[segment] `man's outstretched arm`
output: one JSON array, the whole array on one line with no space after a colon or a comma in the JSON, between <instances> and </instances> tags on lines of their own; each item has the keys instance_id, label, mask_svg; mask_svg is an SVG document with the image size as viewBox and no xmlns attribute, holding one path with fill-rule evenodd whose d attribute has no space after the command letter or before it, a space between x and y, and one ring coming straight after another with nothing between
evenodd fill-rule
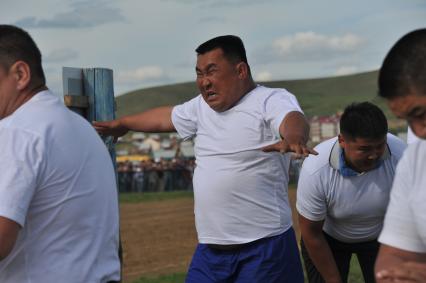
<instances>
[{"instance_id":1,"label":"man's outstretched arm","mask_svg":"<svg viewBox=\"0 0 426 283\"><path fill-rule=\"evenodd\" d=\"M148 110L144 112L137 114L126 116L115 120L102 122L96 121L92 122L94 127L101 135L110 136L117 138L126 134L129 130L141 132L168 132L175 131L175 128L172 122L171 115L174 106L165 106Z\"/></svg>"}]
</instances>

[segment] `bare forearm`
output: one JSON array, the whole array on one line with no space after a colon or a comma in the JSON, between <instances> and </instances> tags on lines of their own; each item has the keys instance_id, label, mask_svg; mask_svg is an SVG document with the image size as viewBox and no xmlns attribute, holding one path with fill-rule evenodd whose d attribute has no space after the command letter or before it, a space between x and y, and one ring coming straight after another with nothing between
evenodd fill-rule
<instances>
[{"instance_id":1,"label":"bare forearm","mask_svg":"<svg viewBox=\"0 0 426 283\"><path fill-rule=\"evenodd\" d=\"M381 270L393 268L393 267L401 265L405 260L402 258L391 253L386 252L386 249L384 252L383 247L380 250L380 251L375 264L375 268L376 272Z\"/></svg>"},{"instance_id":2,"label":"bare forearm","mask_svg":"<svg viewBox=\"0 0 426 283\"><path fill-rule=\"evenodd\" d=\"M386 245L381 245L379 253L376 262L375 266L376 276L377 282L393 282L396 278L400 279L398 273L403 273L405 268L408 272L406 276L416 275L416 269L410 265L418 266L416 265L422 266L421 269L426 267L426 253L419 253L402 250ZM422 274L422 278L426 280L426 274ZM424 282L424 280L417 281L413 280L412 282Z\"/></svg>"},{"instance_id":3,"label":"bare forearm","mask_svg":"<svg viewBox=\"0 0 426 283\"><path fill-rule=\"evenodd\" d=\"M159 107L141 113L133 115L125 116L119 119L120 125L128 129L128 130L144 132L168 132L175 131L171 118L173 106L167 106L163 107Z\"/></svg>"},{"instance_id":4,"label":"bare forearm","mask_svg":"<svg viewBox=\"0 0 426 283\"><path fill-rule=\"evenodd\" d=\"M326 240L322 233L319 235L312 236L310 235L303 235L303 240L308 251L309 255L315 266L322 276L326 283L341 283L341 278L335 261L327 241Z\"/></svg>"}]
</instances>

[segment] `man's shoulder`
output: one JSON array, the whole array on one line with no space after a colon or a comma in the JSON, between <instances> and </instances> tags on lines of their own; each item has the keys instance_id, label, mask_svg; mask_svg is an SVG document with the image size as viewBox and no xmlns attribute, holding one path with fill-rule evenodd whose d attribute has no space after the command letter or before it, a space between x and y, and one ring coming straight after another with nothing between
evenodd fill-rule
<instances>
[{"instance_id":1,"label":"man's shoulder","mask_svg":"<svg viewBox=\"0 0 426 283\"><path fill-rule=\"evenodd\" d=\"M257 87L247 94L242 100L240 105L247 108L247 106L257 108L263 111L271 106L278 106L282 107L298 105L297 98L292 94L285 89L281 88L271 88L260 85L257 85Z\"/></svg>"},{"instance_id":2,"label":"man's shoulder","mask_svg":"<svg viewBox=\"0 0 426 283\"><path fill-rule=\"evenodd\" d=\"M304 160L302 170L303 170L310 175L318 174L320 171L330 169L330 157L331 151L333 147L337 142L337 136L328 140L324 141L319 144L314 148L318 153L318 155L311 155Z\"/></svg>"},{"instance_id":3,"label":"man's shoulder","mask_svg":"<svg viewBox=\"0 0 426 283\"><path fill-rule=\"evenodd\" d=\"M420 140L409 145L403 155L403 158L406 164L409 164L418 168L424 168L426 165L426 159L424 158L420 158L426 155L426 140Z\"/></svg>"},{"instance_id":4,"label":"man's shoulder","mask_svg":"<svg viewBox=\"0 0 426 283\"><path fill-rule=\"evenodd\" d=\"M266 98L272 95L278 95L291 96L293 97L294 95L284 88L272 88L261 85L257 85L257 86L254 90L254 94L255 92L257 96L264 97Z\"/></svg>"},{"instance_id":5,"label":"man's shoulder","mask_svg":"<svg viewBox=\"0 0 426 283\"><path fill-rule=\"evenodd\" d=\"M399 160L402 156L403 153L407 147L407 144L399 138L392 134L388 133L387 136L387 143L388 145L392 156L396 157L397 160Z\"/></svg>"}]
</instances>

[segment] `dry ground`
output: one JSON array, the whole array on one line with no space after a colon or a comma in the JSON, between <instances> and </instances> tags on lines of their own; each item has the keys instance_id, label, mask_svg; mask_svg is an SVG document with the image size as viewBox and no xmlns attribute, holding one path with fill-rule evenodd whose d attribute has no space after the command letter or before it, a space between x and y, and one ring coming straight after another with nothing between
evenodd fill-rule
<instances>
[{"instance_id":1,"label":"dry ground","mask_svg":"<svg viewBox=\"0 0 426 283\"><path fill-rule=\"evenodd\" d=\"M176 199L150 202L144 202L133 204L127 203L121 204L121 233L124 252L123 253L124 262L123 275L124 282L130 282L142 276L146 276L164 274L168 274L176 272L185 272L190 261L193 252L197 242L194 224L193 205L193 198L180 198ZM290 188L289 193L293 211L293 221L295 224L296 233L298 234L297 222L294 217L294 203L296 190Z\"/></svg>"}]
</instances>

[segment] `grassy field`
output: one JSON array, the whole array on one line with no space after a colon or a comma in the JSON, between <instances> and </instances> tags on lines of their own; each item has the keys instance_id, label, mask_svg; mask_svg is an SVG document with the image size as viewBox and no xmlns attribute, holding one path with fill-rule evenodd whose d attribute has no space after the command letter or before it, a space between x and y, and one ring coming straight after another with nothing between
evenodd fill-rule
<instances>
[{"instance_id":1,"label":"grassy field","mask_svg":"<svg viewBox=\"0 0 426 283\"><path fill-rule=\"evenodd\" d=\"M120 203L138 203L143 202L162 201L166 201L171 199L184 198L192 198L193 196L193 192L191 191L172 191L170 192L157 192L135 193L122 193L119 195L119 199Z\"/></svg>"},{"instance_id":2,"label":"grassy field","mask_svg":"<svg viewBox=\"0 0 426 283\"><path fill-rule=\"evenodd\" d=\"M177 191L175 192L149 193L132 193L120 194L120 204L123 206L132 206L140 204L146 205L151 204L161 204L167 206L171 205L175 200L182 199L188 199L193 198L193 192ZM179 283L184 282L185 275L186 270L182 270L180 271L176 271L164 274L151 273L141 277L135 277L139 279L129 281L133 283ZM363 282L361 270L355 256L353 256L351 264L351 270L348 282L354 283ZM148 216L154 218L158 215L165 213L159 210L154 212L155 213ZM290 187L290 195L294 195L295 191L294 185ZM295 226L297 234L297 226ZM149 243L145 243L146 245L150 245ZM294 198L291 198L294 202ZM193 208L187 208L191 210ZM193 221L192 219L187 221Z\"/></svg>"}]
</instances>

